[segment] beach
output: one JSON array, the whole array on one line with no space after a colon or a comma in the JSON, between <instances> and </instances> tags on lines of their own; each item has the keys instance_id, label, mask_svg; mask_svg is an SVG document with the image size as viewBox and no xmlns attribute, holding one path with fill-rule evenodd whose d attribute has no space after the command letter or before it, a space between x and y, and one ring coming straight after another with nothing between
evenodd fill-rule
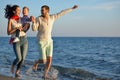
<instances>
[{"instance_id":1,"label":"beach","mask_svg":"<svg viewBox=\"0 0 120 80\"><path fill-rule=\"evenodd\" d=\"M120 38L118 37L74 37L54 37L53 40L54 46L53 57L52 68L50 71L49 75L50 75L57 80L120 80ZM22 76L22 80L40 80L43 76L44 69L43 69L42 65L39 65L38 69L36 72L32 70L32 67L36 59L39 59L39 54L38 50L37 41L35 37L28 37L28 41L29 45L28 54L27 54L24 66L21 68L21 72L20 73L23 77ZM15 55L13 51L12 45L8 45L9 39L8 37L0 37L1 42L0 45L1 45L0 52L0 76L0 80L16 80L12 77L14 77L14 74L11 74L9 70L10 70L11 64L12 64L14 59L15 59Z\"/></svg>"},{"instance_id":2,"label":"beach","mask_svg":"<svg viewBox=\"0 0 120 80\"><path fill-rule=\"evenodd\" d=\"M14 78L13 77L5 76L0 74L0 80L19 80Z\"/></svg>"}]
</instances>

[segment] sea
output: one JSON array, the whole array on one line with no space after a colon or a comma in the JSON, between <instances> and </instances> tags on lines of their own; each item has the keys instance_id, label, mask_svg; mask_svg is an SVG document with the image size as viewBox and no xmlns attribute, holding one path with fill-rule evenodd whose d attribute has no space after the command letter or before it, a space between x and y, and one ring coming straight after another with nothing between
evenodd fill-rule
<instances>
[{"instance_id":1,"label":"sea","mask_svg":"<svg viewBox=\"0 0 120 80\"><path fill-rule=\"evenodd\" d=\"M120 37L53 37L54 48L53 51L53 56L51 70L50 68L49 74L51 77L51 78L47 80L120 80ZM37 71L32 70L32 67L35 61L36 60L40 58L38 48L37 41L36 37L28 37L28 42L29 46L28 51L26 58L25 63L24 63L20 73L21 73L22 77L20 80L43 80L42 78L44 71L44 64L39 64L38 69ZM9 37L0 37L0 74L12 77L15 75L10 73L10 68L12 63L15 58L15 54L14 54L12 45L9 44Z\"/></svg>"}]
</instances>

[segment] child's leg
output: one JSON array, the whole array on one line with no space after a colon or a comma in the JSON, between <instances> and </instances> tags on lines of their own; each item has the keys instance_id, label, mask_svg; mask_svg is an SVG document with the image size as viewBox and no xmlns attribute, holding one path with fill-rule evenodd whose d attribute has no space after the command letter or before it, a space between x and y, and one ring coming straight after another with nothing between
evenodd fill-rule
<instances>
[{"instance_id":1,"label":"child's leg","mask_svg":"<svg viewBox=\"0 0 120 80\"><path fill-rule=\"evenodd\" d=\"M16 32L16 37L19 37L20 32L21 31L17 29Z\"/></svg>"},{"instance_id":2,"label":"child's leg","mask_svg":"<svg viewBox=\"0 0 120 80\"><path fill-rule=\"evenodd\" d=\"M20 32L20 30L16 30L16 35L14 36L16 36L14 40L12 41L14 42L18 42L19 41L19 37L18 39Z\"/></svg>"},{"instance_id":3,"label":"child's leg","mask_svg":"<svg viewBox=\"0 0 120 80\"><path fill-rule=\"evenodd\" d=\"M23 26L23 31L26 32L28 31L30 27L30 23L25 23Z\"/></svg>"}]
</instances>

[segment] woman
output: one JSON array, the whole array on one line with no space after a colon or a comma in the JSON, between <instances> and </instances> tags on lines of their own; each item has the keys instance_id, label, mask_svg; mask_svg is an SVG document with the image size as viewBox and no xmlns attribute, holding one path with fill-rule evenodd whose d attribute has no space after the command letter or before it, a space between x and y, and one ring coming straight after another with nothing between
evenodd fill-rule
<instances>
[{"instance_id":1,"label":"woman","mask_svg":"<svg viewBox=\"0 0 120 80\"><path fill-rule=\"evenodd\" d=\"M19 39L21 41L17 42L13 42L13 48L16 58L13 62L12 66L11 67L11 73L14 73L14 68L17 64L17 68L15 73L15 77L21 77L20 73L20 69L22 65L23 61L24 62L27 52L28 47L28 43L26 35L26 32L25 34L23 27L22 29L22 24L20 22L20 16L19 18L20 14L20 7L17 5L12 5L14 6L8 5L6 5L5 12L5 18L7 18L8 19L8 23L7 30L8 35L11 35L11 39L12 37L13 41L16 35L16 31L19 30L20 30Z\"/></svg>"}]
</instances>

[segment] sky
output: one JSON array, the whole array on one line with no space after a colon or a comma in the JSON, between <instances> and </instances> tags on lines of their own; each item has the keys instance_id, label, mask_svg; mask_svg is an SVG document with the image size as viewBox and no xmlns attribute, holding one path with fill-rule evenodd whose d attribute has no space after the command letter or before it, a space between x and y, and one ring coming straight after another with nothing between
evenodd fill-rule
<instances>
[{"instance_id":1,"label":"sky","mask_svg":"<svg viewBox=\"0 0 120 80\"><path fill-rule=\"evenodd\" d=\"M52 35L52 36L61 37L120 37L120 0L0 0L0 37L8 36L7 33L7 25L8 21L4 16L4 9L7 4L11 4L12 5L16 4L20 6L22 12L22 8L25 6L29 7L30 11L29 12L29 16L33 16L36 17L40 15L41 15L40 10L42 5L48 5L50 8L50 14L54 14L59 12L62 10L73 7L74 5L78 5L79 7L71 12L63 16L56 21L55 22L53 26ZM36 36L37 32L33 32L31 28L30 29L27 33L28 36ZM21 15L22 17L22 14Z\"/></svg>"}]
</instances>

